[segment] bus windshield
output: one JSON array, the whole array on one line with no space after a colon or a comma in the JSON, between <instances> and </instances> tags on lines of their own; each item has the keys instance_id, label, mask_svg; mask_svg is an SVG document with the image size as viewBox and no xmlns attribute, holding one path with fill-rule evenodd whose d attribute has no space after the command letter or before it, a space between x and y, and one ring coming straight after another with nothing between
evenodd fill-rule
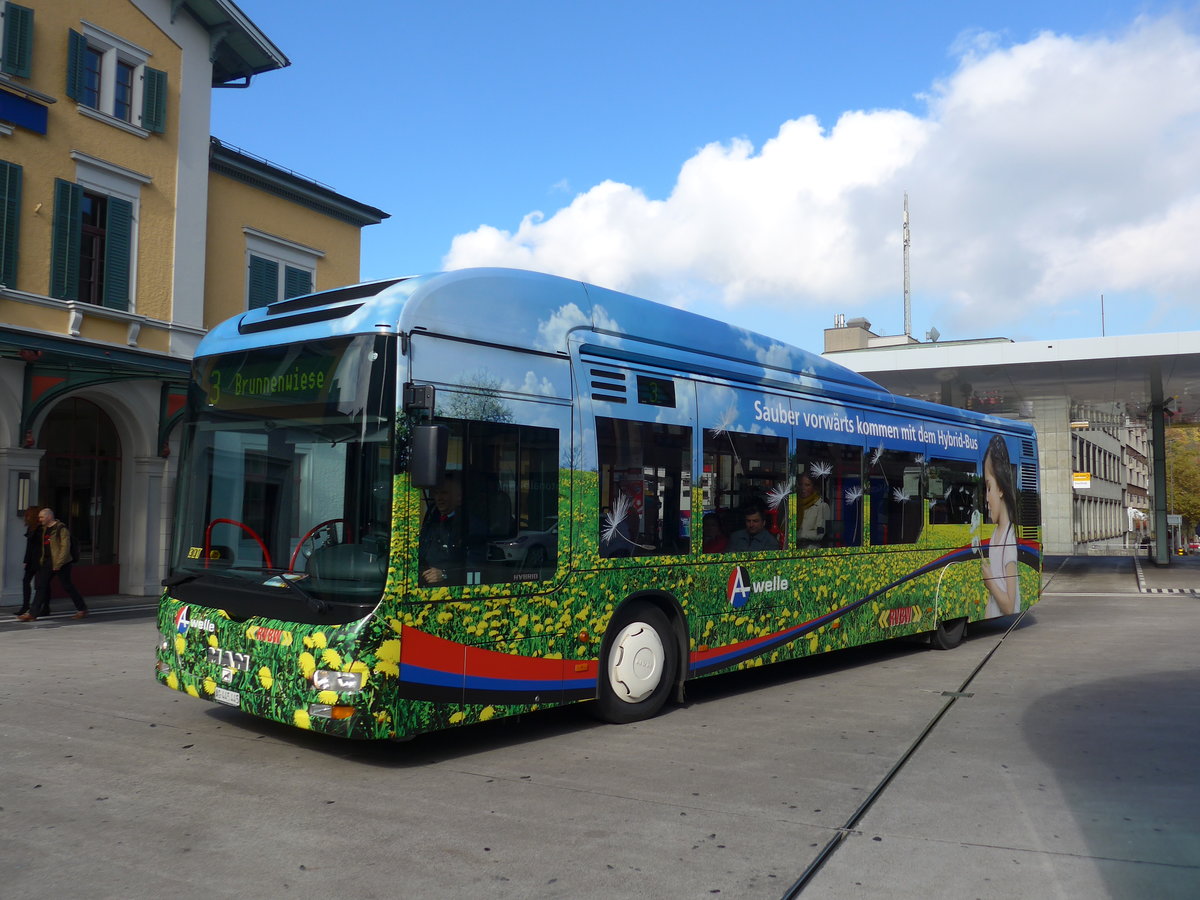
<instances>
[{"instance_id":1,"label":"bus windshield","mask_svg":"<svg viewBox=\"0 0 1200 900\"><path fill-rule=\"evenodd\" d=\"M391 525L395 367L393 337L361 335L202 358L195 361L179 480L178 515L170 579L176 594L190 602L221 608L236 616L262 615L299 621L351 620L379 601L387 573Z\"/></svg>"}]
</instances>

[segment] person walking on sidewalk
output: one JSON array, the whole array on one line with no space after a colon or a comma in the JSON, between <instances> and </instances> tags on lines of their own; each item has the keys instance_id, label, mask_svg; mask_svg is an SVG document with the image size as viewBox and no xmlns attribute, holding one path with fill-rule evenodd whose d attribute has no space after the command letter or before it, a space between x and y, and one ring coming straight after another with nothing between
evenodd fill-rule
<instances>
[{"instance_id":1,"label":"person walking on sidewalk","mask_svg":"<svg viewBox=\"0 0 1200 900\"><path fill-rule=\"evenodd\" d=\"M70 568L74 561L70 532L64 524L56 519L53 509L45 508L38 514L40 545L36 578L36 590L32 611L17 617L22 621L32 621L47 614L49 607L50 582L54 576L58 577L61 584L71 598L77 610L73 617L80 620L88 615L88 610L82 596L70 579Z\"/></svg>"},{"instance_id":2,"label":"person walking on sidewalk","mask_svg":"<svg viewBox=\"0 0 1200 900\"><path fill-rule=\"evenodd\" d=\"M26 544L23 561L22 590L22 605L16 616L22 616L30 612L33 583L37 572L41 546L39 518L39 509L35 506L29 506L25 513L25 534Z\"/></svg>"}]
</instances>

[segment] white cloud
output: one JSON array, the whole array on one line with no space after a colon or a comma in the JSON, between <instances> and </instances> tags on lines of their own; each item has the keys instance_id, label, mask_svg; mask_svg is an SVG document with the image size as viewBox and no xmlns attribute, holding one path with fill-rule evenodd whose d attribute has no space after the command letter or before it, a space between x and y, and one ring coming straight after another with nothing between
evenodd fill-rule
<instances>
[{"instance_id":1,"label":"white cloud","mask_svg":"<svg viewBox=\"0 0 1200 900\"><path fill-rule=\"evenodd\" d=\"M913 297L936 315L946 337L1019 331L1026 318L1109 290L1163 300L1193 292L1200 277L1200 165L1200 40L1175 18L1141 19L1116 36L1082 37L1042 34L1022 44L1002 46L993 34L963 36L957 70L928 89L924 116L896 110L848 111L828 131L810 116L788 121L759 150L743 139L707 145L683 163L671 196L657 200L630 186L606 180L552 214L530 213L512 233L488 225L454 238L445 266L508 265L553 272L735 319L737 306L761 318L772 310L829 325L835 312L858 314L884 298L895 308L901 293L900 206L904 191L911 195Z\"/></svg>"}]
</instances>

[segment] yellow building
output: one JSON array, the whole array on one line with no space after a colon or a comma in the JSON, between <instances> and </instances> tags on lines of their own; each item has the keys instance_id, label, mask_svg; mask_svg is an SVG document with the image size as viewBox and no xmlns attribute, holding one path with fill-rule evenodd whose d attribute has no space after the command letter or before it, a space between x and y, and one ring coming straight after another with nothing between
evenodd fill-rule
<instances>
[{"instance_id":1,"label":"yellow building","mask_svg":"<svg viewBox=\"0 0 1200 900\"><path fill-rule=\"evenodd\" d=\"M256 76L290 65L283 53L230 0L96 0L87 4L29 0L0 3L0 503L3 512L0 602L21 601L25 507L51 506L79 539L81 554L73 579L87 593L157 594L169 543L173 486L173 428L183 400L190 357L205 330L226 317L273 300L358 280L361 227L380 222L387 214L209 136L212 90L223 85L247 86Z\"/></svg>"}]
</instances>

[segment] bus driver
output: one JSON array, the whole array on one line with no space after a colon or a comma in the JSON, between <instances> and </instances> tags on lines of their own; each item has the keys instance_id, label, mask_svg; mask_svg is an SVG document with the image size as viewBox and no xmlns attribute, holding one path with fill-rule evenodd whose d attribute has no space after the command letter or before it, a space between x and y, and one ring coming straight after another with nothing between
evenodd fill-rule
<instances>
[{"instance_id":1,"label":"bus driver","mask_svg":"<svg viewBox=\"0 0 1200 900\"><path fill-rule=\"evenodd\" d=\"M431 491L432 499L421 527L418 551L420 580L422 585L430 586L468 583L467 570L479 571L485 558L487 533L483 525L465 513L463 507L463 487L456 473L447 473L441 482Z\"/></svg>"}]
</instances>

